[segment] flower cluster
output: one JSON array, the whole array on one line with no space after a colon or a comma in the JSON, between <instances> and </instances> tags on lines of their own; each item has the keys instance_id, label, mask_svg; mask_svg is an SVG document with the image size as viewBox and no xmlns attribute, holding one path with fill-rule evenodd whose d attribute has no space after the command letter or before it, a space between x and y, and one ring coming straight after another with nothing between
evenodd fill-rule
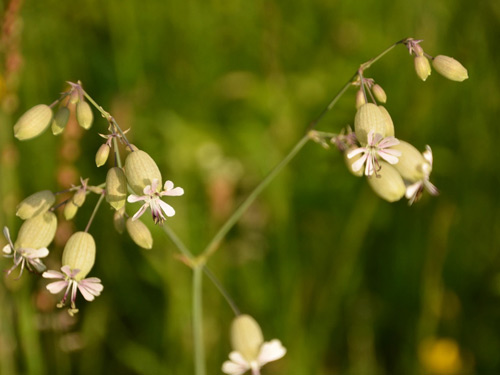
<instances>
[{"instance_id":1,"label":"flower cluster","mask_svg":"<svg viewBox=\"0 0 500 375\"><path fill-rule=\"evenodd\" d=\"M433 164L433 157L431 148L427 145L423 154L409 143L395 137L394 123L386 108L379 103L386 103L387 95L380 85L376 84L372 78L365 78L360 68L357 78L352 84L359 87L356 96L356 106L357 110L354 121L354 132L348 131L348 135L342 134L331 137L331 141L344 155L348 169L356 176L366 176L369 184L378 195L389 202L400 200L404 196L408 199L410 205L417 201L425 189L432 195L438 195L438 190L430 181ZM434 57L425 54L420 44L421 40L416 40L409 38L403 42L414 57L415 68L418 76L425 81L431 72L430 59L435 70L450 80L462 81L469 77L467 71L458 61L442 55ZM324 142L319 136L319 143Z\"/></svg>"},{"instance_id":2,"label":"flower cluster","mask_svg":"<svg viewBox=\"0 0 500 375\"><path fill-rule=\"evenodd\" d=\"M150 231L146 225L137 219L149 209L155 224L162 224L167 218L175 215L175 209L161 199L164 197L181 196L185 191L168 179L161 190L162 176L154 160L145 152L130 144L125 135L128 130L122 131L112 116L96 105L83 89L80 83L69 83L70 89L62 94L60 98L49 106L41 104L30 109L14 124L14 136L20 140L31 139L41 134L52 124L52 134L58 135L63 132L71 116L75 117L76 122L87 131L93 124L93 113L87 99L96 106L108 123L108 134L98 134L106 140L96 153L95 161L98 168L105 165L113 149L115 157L115 166L108 169L105 182L97 186L89 185L89 179L80 178L80 183L60 193L70 193L69 197L56 204L56 195L47 190L36 193L23 200L18 206L16 214L24 221L15 242L11 239L9 228L4 228L3 232L8 244L3 247L3 256L13 258L13 266L7 270L7 275L20 266L20 278L25 268L49 279L60 279L47 285L47 289L54 294L66 290L58 306L62 308L68 301L71 316L78 311L75 304L78 290L88 302L101 294L103 287L99 278L94 277L85 278L94 265L96 254L96 244L88 230L96 212L104 198L115 211L112 223L120 234L126 229L132 240L139 246L146 249L152 249L153 239ZM47 271L42 259L49 255L48 247L55 237L57 222L56 209L62 206L62 215L67 220L74 219L79 209L88 201L87 196L93 193L100 197L84 232L75 232L67 241L63 251L61 272L54 270ZM126 202L133 203L143 201L142 207L130 218L126 211ZM122 168L118 141L126 145L128 153Z\"/></svg>"}]
</instances>

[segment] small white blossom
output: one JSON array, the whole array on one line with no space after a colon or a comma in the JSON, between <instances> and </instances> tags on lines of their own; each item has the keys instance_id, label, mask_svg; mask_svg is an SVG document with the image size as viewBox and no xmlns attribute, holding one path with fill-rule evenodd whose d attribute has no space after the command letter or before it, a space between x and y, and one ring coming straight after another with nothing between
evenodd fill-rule
<instances>
[{"instance_id":1,"label":"small white blossom","mask_svg":"<svg viewBox=\"0 0 500 375\"><path fill-rule=\"evenodd\" d=\"M145 212L148 207L150 207L153 219L156 224L161 223L167 218L164 216L171 217L175 215L175 210L168 204L161 200L161 197L166 196L180 196L184 194L184 190L179 187L174 188L174 185L172 181L167 181L165 182L163 191L157 192L157 188L159 183L158 179L153 179L151 185L146 186L143 191L145 195L141 196L131 194L126 200L131 203L141 201L145 202L142 207L138 210L132 218L132 220L136 220L138 218Z\"/></svg>"},{"instance_id":2,"label":"small white blossom","mask_svg":"<svg viewBox=\"0 0 500 375\"><path fill-rule=\"evenodd\" d=\"M269 362L277 360L281 358L286 354L286 350L278 339L274 339L269 342L264 342L261 346L258 356L253 360L248 360L240 353L236 351L232 351L229 355L230 360L223 363L222 370L225 373L229 375L241 375L250 370L252 371L252 375L260 375L260 368Z\"/></svg>"},{"instance_id":3,"label":"small white blossom","mask_svg":"<svg viewBox=\"0 0 500 375\"><path fill-rule=\"evenodd\" d=\"M17 268L20 264L21 268L18 278L21 278L25 265L31 271L35 271L39 273L43 272L46 268L42 261L39 259L45 257L49 254L49 250L44 247L39 249L27 248L15 248L11 239L9 229L4 226L3 233L8 242L8 244L4 246L2 251L4 256L13 258L14 265L10 269L6 271L8 276L15 268Z\"/></svg>"},{"instance_id":4,"label":"small white blossom","mask_svg":"<svg viewBox=\"0 0 500 375\"><path fill-rule=\"evenodd\" d=\"M367 143L366 147L360 147L353 150L346 155L350 159L359 154L364 154L352 164L352 170L356 172L360 170L366 162L364 174L367 176L371 176L373 174L377 175L377 171L380 170L380 164L378 158L379 157L391 164L395 164L398 163L398 157L402 155L400 151L390 149L390 147L399 144L399 140L391 136L383 138L381 134L370 131L367 137Z\"/></svg>"},{"instance_id":5,"label":"small white blossom","mask_svg":"<svg viewBox=\"0 0 500 375\"><path fill-rule=\"evenodd\" d=\"M52 270L44 272L42 276L45 278L54 279L61 279L60 281L56 281L49 284L45 287L53 294L56 294L66 288L63 298L57 306L60 307L64 306L68 297L68 294L71 289L70 307L69 311L70 315L78 312L75 303L77 293L77 289L87 301L93 301L95 297L99 296L103 289L103 286L100 279L93 277L80 280L74 279L80 270L76 269L71 270L70 266L66 265L61 268L62 273L57 271Z\"/></svg>"},{"instance_id":6,"label":"small white blossom","mask_svg":"<svg viewBox=\"0 0 500 375\"><path fill-rule=\"evenodd\" d=\"M426 149L422 154L427 163L422 164L422 169L424 177L420 180L412 184L407 186L405 195L408 200L409 198L409 205L410 205L419 200L424 190L427 190L430 194L435 196L439 194L438 188L429 181L430 174L432 170L433 161L433 157L431 148L427 144Z\"/></svg>"}]
</instances>

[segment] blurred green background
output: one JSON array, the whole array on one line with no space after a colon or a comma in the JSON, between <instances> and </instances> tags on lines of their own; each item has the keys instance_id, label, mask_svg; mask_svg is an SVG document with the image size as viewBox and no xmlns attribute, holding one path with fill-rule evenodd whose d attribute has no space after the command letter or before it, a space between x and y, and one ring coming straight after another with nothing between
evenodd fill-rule
<instances>
[{"instance_id":1,"label":"blurred green background","mask_svg":"<svg viewBox=\"0 0 500 375\"><path fill-rule=\"evenodd\" d=\"M289 352L282 360L266 365L262 374L381 374L499 374L500 370L500 230L498 149L500 4L497 0L471 1L337 1L333 0L201 1L108 0L66 1L3 0L0 78L1 226L8 225L15 237L21 222L14 214L16 204L24 197L42 189L59 190L82 175L95 185L105 180L106 168L95 168L94 158L107 124L98 115L91 131L54 137L49 132L23 144L14 139L11 126L24 111L39 103L51 104L66 88L65 81L81 80L85 89L129 131L131 142L148 152L158 163L164 176L185 189L185 196L170 201L178 213L168 222L193 251L198 254L234 208L302 136L308 125L361 64L404 36L422 39L426 53L452 55L468 68L470 79L460 84L446 80L434 72L425 83L417 78L407 49L400 46L367 71L388 93L387 106L396 126L396 135L423 150L426 144L432 145L435 160L432 180L442 193L437 199L427 196L410 208L405 201L389 204L376 197L364 181L347 173L340 153L309 143L251 207L209 263L242 311L253 315L261 325L266 339L280 338ZM92 304L79 299L80 314L74 319L55 307L57 299L45 291L46 282L28 273L15 282L15 273L0 282L0 374L192 374L191 274L166 236L146 218L156 240L152 251L144 251L113 230L111 211L104 205L91 229L98 245L97 261L90 275L101 278L106 289ZM232 312L208 279L204 283L204 320L208 374L217 374L231 349L228 337ZM348 92L317 128L335 133L354 120L354 90ZM61 231L51 247L50 268L58 267L65 233L85 228L96 198L92 197L77 215L74 225L61 221ZM2 259L1 269L10 268L10 260Z\"/></svg>"}]
</instances>

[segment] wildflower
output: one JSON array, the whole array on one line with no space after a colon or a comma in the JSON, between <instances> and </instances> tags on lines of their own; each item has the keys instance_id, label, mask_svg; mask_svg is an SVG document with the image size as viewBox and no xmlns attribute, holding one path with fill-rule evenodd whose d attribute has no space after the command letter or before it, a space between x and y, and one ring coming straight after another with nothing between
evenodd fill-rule
<instances>
[{"instance_id":1,"label":"wildflower","mask_svg":"<svg viewBox=\"0 0 500 375\"><path fill-rule=\"evenodd\" d=\"M56 294L66 288L63 298L57 306L59 308L65 305L68 295L71 289L70 306L68 311L72 316L78 312L75 302L76 300L77 290L79 290L83 297L88 301L93 301L95 297L99 296L103 289L103 286L100 279L95 277L77 280L76 278L80 271L79 269L71 269L69 265L66 265L61 268L62 273L57 271L52 270L44 272L42 276L49 279L61 279L60 281L56 281L49 284L45 287L53 294Z\"/></svg>"},{"instance_id":2,"label":"wildflower","mask_svg":"<svg viewBox=\"0 0 500 375\"><path fill-rule=\"evenodd\" d=\"M408 186L407 185L405 196L409 201L409 205L410 205L419 200L425 188L431 195L438 195L439 193L438 189L429 180L430 174L432 170L433 159L431 147L427 145L426 148L422 155L426 162L427 163L422 164L421 166L423 177L419 180Z\"/></svg>"},{"instance_id":3,"label":"wildflower","mask_svg":"<svg viewBox=\"0 0 500 375\"><path fill-rule=\"evenodd\" d=\"M49 254L49 250L45 247L37 249L26 247L19 247L16 249L11 239L9 229L4 226L3 233L8 242L8 243L3 249L3 253L5 257L13 257L14 264L7 272L7 276L16 268L21 264L21 269L18 277L19 279L22 275L25 265L30 271L43 272L46 268L42 261L39 259L45 257Z\"/></svg>"},{"instance_id":4,"label":"wildflower","mask_svg":"<svg viewBox=\"0 0 500 375\"><path fill-rule=\"evenodd\" d=\"M143 189L144 195L140 196L132 194L126 200L131 203L141 201L146 201L143 205L135 214L132 218L132 220L136 220L138 218L145 212L148 207L150 207L153 219L156 224L161 223L167 218L164 216L171 217L175 215L175 210L169 205L161 200L161 196L180 196L184 194L184 190L179 187L174 188L174 185L172 181L166 181L164 185L164 190L158 192L157 189L160 181L156 178L152 180L151 185L148 185Z\"/></svg>"},{"instance_id":5,"label":"wildflower","mask_svg":"<svg viewBox=\"0 0 500 375\"><path fill-rule=\"evenodd\" d=\"M402 155L400 151L390 149L390 147L397 145L400 142L395 138L391 136L383 138L381 134L370 131L368 135L368 142L366 146L357 148L349 152L346 156L350 159L359 154L364 154L352 164L352 170L355 172L360 170L366 162L365 171L365 175L371 176L374 172L376 176L380 168L380 164L378 158L379 157L391 164L395 164L398 163L398 157Z\"/></svg>"},{"instance_id":6,"label":"wildflower","mask_svg":"<svg viewBox=\"0 0 500 375\"><path fill-rule=\"evenodd\" d=\"M230 360L223 363L222 370L225 373L231 375L240 375L251 369L253 375L260 375L260 368L267 363L281 358L286 354L286 350L278 339L274 339L268 342L264 342L262 332L257 322L250 315L240 315L233 320L231 332L232 344L234 350L229 355Z\"/></svg>"}]
</instances>

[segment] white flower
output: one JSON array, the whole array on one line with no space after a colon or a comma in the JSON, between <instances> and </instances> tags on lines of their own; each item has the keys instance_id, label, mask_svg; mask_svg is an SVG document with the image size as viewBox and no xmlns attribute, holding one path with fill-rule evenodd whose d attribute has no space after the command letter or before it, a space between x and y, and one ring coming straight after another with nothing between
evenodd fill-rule
<instances>
[{"instance_id":1,"label":"white flower","mask_svg":"<svg viewBox=\"0 0 500 375\"><path fill-rule=\"evenodd\" d=\"M433 161L433 157L431 148L427 144L426 149L422 154L427 163L422 165L422 169L424 177L420 180L412 184L407 186L405 195L408 200L409 198L409 205L410 205L419 200L425 188L430 194L435 196L439 194L437 187L432 184L429 180L430 174L432 170Z\"/></svg>"},{"instance_id":2,"label":"white flower","mask_svg":"<svg viewBox=\"0 0 500 375\"><path fill-rule=\"evenodd\" d=\"M367 143L366 147L360 147L353 150L346 155L350 159L361 153L364 154L352 164L352 170L356 172L360 170L365 163L366 163L364 174L367 176L371 176L373 174L377 175L377 171L380 170L380 166L378 158L379 157L391 164L395 164L398 163L398 157L402 155L400 151L390 149L390 147L399 144L398 140L392 136L383 138L381 134L370 131L367 137Z\"/></svg>"},{"instance_id":3,"label":"white flower","mask_svg":"<svg viewBox=\"0 0 500 375\"><path fill-rule=\"evenodd\" d=\"M69 312L71 316L78 311L75 304L77 290L79 290L83 297L88 301L93 301L96 296L99 296L103 289L103 286L100 279L93 277L80 280L79 281L75 280L75 276L79 273L80 270L76 269L71 270L70 266L66 265L61 268L62 272L54 271L52 270L44 272L42 276L45 278L54 279L61 279L60 281L56 281L49 284L45 287L53 294L56 294L66 288L64 295L61 301L58 305L58 307L62 307L66 302L68 295L71 289L70 307Z\"/></svg>"},{"instance_id":4,"label":"white flower","mask_svg":"<svg viewBox=\"0 0 500 375\"><path fill-rule=\"evenodd\" d=\"M229 355L230 360L223 363L222 370L225 373L231 375L240 375L245 373L246 371L251 370L253 375L260 375L260 368L267 363L281 358L286 354L286 350L278 339L274 339L269 342L264 342L261 346L258 356L253 360L247 360L242 354L237 351L232 351Z\"/></svg>"},{"instance_id":5,"label":"white flower","mask_svg":"<svg viewBox=\"0 0 500 375\"><path fill-rule=\"evenodd\" d=\"M16 268L21 264L21 270L18 278L20 278L23 272L25 265L31 271L35 271L39 273L43 272L47 268L39 258L44 258L49 254L49 250L44 247L39 249L27 248L15 248L11 239L9 229L4 226L3 233L9 243L3 247L3 253L5 257L13 257L14 264L7 272L7 276Z\"/></svg>"},{"instance_id":6,"label":"white flower","mask_svg":"<svg viewBox=\"0 0 500 375\"><path fill-rule=\"evenodd\" d=\"M126 200L131 203L141 201L145 202L142 207L138 210L132 218L132 220L136 220L138 218L145 212L148 207L150 207L153 219L156 224L161 223L167 218L164 216L171 217L175 215L175 210L169 205L161 200L161 196L180 196L184 194L184 190L179 187L174 188L174 185L172 181L167 181L165 182L163 191L157 192L157 188L159 183L158 179L153 179L151 185L146 186L143 191L145 195L141 196L131 194Z\"/></svg>"}]
</instances>

